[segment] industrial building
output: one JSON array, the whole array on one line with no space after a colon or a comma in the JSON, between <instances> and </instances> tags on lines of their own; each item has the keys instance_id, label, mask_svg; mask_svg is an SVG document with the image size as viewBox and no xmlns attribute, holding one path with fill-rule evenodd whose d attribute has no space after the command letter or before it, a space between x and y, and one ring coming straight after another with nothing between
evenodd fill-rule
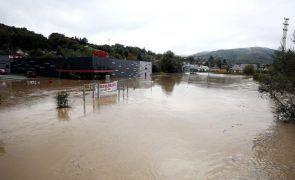
<instances>
[{"instance_id":1,"label":"industrial building","mask_svg":"<svg viewBox=\"0 0 295 180\"><path fill-rule=\"evenodd\" d=\"M54 77L60 78L83 79L96 79L105 78L106 75L116 78L150 78L152 71L152 63L143 61L124 60L93 56L94 57L86 57L64 58L22 58L16 59L11 62L11 73L21 73L25 74L29 71L33 71L37 76Z\"/></svg>"}]
</instances>

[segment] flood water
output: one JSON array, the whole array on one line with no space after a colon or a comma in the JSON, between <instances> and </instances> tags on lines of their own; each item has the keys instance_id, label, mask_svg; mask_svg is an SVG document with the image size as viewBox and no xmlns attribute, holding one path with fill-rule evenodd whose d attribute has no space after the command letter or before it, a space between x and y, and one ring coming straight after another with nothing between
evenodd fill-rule
<instances>
[{"instance_id":1,"label":"flood water","mask_svg":"<svg viewBox=\"0 0 295 180\"><path fill-rule=\"evenodd\" d=\"M49 179L100 179L105 180L132 179L137 180L164 179L181 180L204 179L295 179L295 125L276 122L273 113L273 104L270 99L261 97L257 90L258 84L248 77L240 76L196 74L197 75L176 74L153 76L152 81L136 80L126 81L127 86L117 95L98 99L92 97L92 91L87 91L84 109L81 85L92 81L58 80L16 81L0 81L1 102L0 107L0 179L28 179L32 180ZM70 102L72 107L67 109L56 109L55 96L59 90L70 90Z\"/></svg>"}]
</instances>

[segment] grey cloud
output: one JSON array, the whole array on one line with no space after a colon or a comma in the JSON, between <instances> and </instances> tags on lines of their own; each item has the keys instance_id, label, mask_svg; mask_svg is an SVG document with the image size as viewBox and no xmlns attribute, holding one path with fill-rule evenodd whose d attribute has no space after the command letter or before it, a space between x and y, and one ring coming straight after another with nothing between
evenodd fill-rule
<instances>
[{"instance_id":1,"label":"grey cloud","mask_svg":"<svg viewBox=\"0 0 295 180\"><path fill-rule=\"evenodd\" d=\"M261 45L273 48L278 47L282 32L282 20L285 15L290 18L290 25L289 40L295 28L295 14L292 12L295 6L295 2L286 0L281 1L277 0L269 1L263 0L259 1L251 0L244 0L237 2L232 0L218 1L219 0L201 1L185 0L182 2L165 0L161 1L152 0L146 1L127 0L123 1L115 0L90 0L86 1L72 0L25 0L10 0L8 1L0 0L0 22L10 25L24 27L47 36L53 32L59 32L71 36L75 35L88 38L90 42L101 43L101 39L107 39L106 34L113 40L112 43L121 43L127 45L134 45L147 48L157 52L163 52L169 49L180 54L189 54L198 51Z\"/></svg>"}]
</instances>

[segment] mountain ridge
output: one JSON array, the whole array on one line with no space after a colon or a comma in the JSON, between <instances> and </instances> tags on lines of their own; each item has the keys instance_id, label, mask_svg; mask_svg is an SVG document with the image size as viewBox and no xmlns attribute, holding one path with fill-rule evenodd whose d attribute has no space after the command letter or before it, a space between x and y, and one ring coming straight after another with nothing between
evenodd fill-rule
<instances>
[{"instance_id":1,"label":"mountain ridge","mask_svg":"<svg viewBox=\"0 0 295 180\"><path fill-rule=\"evenodd\" d=\"M197 59L199 58L203 59L207 59L211 56L216 59L226 59L229 64L234 64L251 63L270 64L273 60L272 56L275 51L276 50L264 47L248 47L244 48L224 49L218 49L220 50L206 52L206 51L201 52L193 54L192 56Z\"/></svg>"}]
</instances>

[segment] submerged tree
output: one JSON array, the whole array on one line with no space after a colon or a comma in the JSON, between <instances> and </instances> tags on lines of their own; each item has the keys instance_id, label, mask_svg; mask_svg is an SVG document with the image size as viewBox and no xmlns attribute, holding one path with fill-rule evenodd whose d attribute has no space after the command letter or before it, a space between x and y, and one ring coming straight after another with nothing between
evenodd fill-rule
<instances>
[{"instance_id":1,"label":"submerged tree","mask_svg":"<svg viewBox=\"0 0 295 180\"><path fill-rule=\"evenodd\" d=\"M269 74L264 74L260 75L259 79L260 83L260 87L259 88L260 92L267 93L275 102L277 106L276 110L277 118L281 120L289 122L290 121L295 121L295 52L291 50L286 51L282 50L275 52L274 57L274 61L271 69Z\"/></svg>"}]
</instances>

